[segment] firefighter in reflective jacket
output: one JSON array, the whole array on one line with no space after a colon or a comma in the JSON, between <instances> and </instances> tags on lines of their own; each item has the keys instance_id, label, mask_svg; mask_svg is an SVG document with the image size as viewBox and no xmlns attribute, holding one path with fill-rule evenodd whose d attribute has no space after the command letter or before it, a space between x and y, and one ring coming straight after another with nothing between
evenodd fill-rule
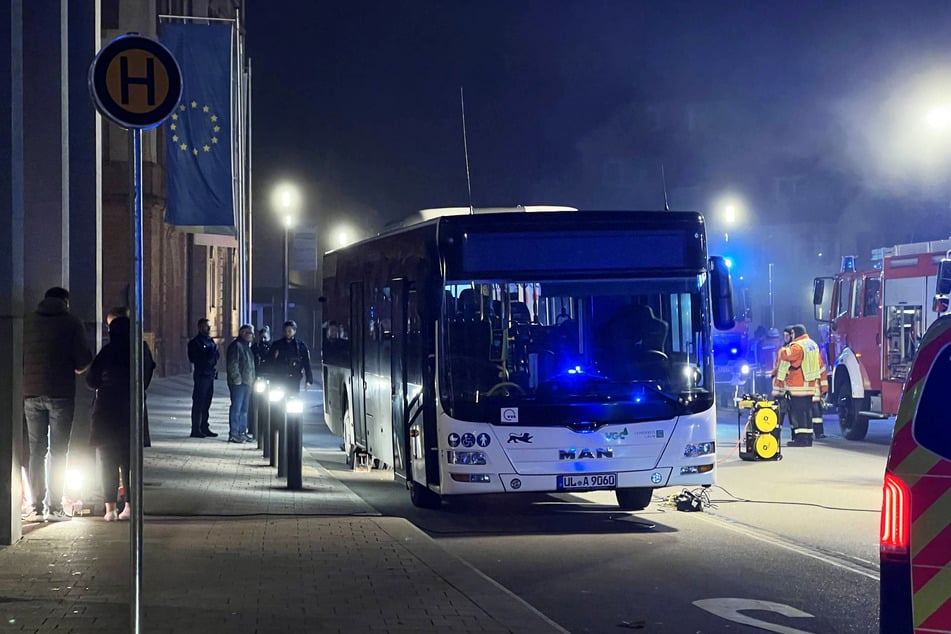
<instances>
[{"instance_id":1,"label":"firefighter in reflective jacket","mask_svg":"<svg viewBox=\"0 0 951 634\"><path fill-rule=\"evenodd\" d=\"M813 401L817 394L824 394L828 389L827 375L820 353L818 344L809 337L803 324L791 325L793 339L789 345L782 348L779 353L780 363L777 373L777 379L783 381L790 398L790 418L793 429L793 438L787 446L813 446Z\"/></svg>"}]
</instances>

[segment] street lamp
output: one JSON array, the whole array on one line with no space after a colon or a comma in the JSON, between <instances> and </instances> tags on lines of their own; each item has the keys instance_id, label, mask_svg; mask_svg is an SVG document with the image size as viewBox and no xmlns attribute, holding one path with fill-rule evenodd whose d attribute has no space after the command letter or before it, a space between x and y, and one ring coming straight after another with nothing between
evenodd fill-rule
<instances>
[{"instance_id":1,"label":"street lamp","mask_svg":"<svg viewBox=\"0 0 951 634\"><path fill-rule=\"evenodd\" d=\"M284 228L283 257L283 321L286 322L289 318L289 234L293 224L293 218L290 214L284 216L283 224Z\"/></svg>"},{"instance_id":2,"label":"street lamp","mask_svg":"<svg viewBox=\"0 0 951 634\"><path fill-rule=\"evenodd\" d=\"M951 111L947 107L932 107L926 114L926 120L930 128L938 131L942 131L948 128L951 123Z\"/></svg>"},{"instance_id":3,"label":"street lamp","mask_svg":"<svg viewBox=\"0 0 951 634\"><path fill-rule=\"evenodd\" d=\"M336 246L341 248L347 246L350 242L350 236L349 231L345 228L339 228L336 233Z\"/></svg>"},{"instance_id":4,"label":"street lamp","mask_svg":"<svg viewBox=\"0 0 951 634\"><path fill-rule=\"evenodd\" d=\"M299 195L297 190L293 185L283 184L276 191L275 199L278 212L281 216L284 229L283 260L283 301L282 306L284 323L289 319L289 234L294 223L294 219L299 203Z\"/></svg>"}]
</instances>

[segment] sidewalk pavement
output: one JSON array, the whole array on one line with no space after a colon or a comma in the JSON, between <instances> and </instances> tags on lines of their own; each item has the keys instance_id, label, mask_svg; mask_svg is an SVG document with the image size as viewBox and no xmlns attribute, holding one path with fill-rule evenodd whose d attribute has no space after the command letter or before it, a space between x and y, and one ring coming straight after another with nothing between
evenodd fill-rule
<instances>
[{"instance_id":1,"label":"sidewalk pavement","mask_svg":"<svg viewBox=\"0 0 951 634\"><path fill-rule=\"evenodd\" d=\"M405 519L381 516L316 462L305 446L302 491L288 491L253 444L227 444L227 386L217 381L210 425L219 438L189 439L191 380L187 375L154 380L148 393L152 447L145 450L144 471L145 506L143 580L144 632L340 632L490 632L537 633L565 631L522 600L440 546ZM93 515L64 522L25 526L24 538L14 546L0 548L0 631L53 632L127 632L130 628L129 589L129 522L103 522L101 506ZM323 425L319 389L306 393L305 426Z\"/></svg>"}]
</instances>

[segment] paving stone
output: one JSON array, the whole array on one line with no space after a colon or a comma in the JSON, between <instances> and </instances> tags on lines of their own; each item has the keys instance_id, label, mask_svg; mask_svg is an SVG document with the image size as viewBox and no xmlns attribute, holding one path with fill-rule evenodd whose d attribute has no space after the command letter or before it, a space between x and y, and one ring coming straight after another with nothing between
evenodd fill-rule
<instances>
[{"instance_id":1,"label":"paving stone","mask_svg":"<svg viewBox=\"0 0 951 634\"><path fill-rule=\"evenodd\" d=\"M188 439L191 380L186 376L155 379L148 393L152 447L144 451L143 624L145 632L341 632L514 632L530 634L565 631L510 593L490 584L467 581L474 573L404 519L382 517L321 466L305 446L304 491L288 491L253 444L226 444L228 396L224 382L217 382L210 426L222 435L212 439ZM90 516L30 528L18 544L0 549L0 632L129 632L129 522L103 522L101 509ZM318 390L304 394L312 419L304 424L323 425Z\"/></svg>"}]
</instances>

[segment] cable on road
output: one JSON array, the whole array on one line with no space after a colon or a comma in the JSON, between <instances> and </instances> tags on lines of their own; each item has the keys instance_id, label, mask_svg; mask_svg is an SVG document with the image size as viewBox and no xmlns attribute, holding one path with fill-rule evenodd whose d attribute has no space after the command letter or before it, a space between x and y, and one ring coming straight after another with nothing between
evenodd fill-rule
<instances>
[{"instance_id":1,"label":"cable on road","mask_svg":"<svg viewBox=\"0 0 951 634\"><path fill-rule=\"evenodd\" d=\"M722 458L717 460L717 464L720 464L732 458L738 449L742 440L738 439L728 454Z\"/></svg>"},{"instance_id":2,"label":"cable on road","mask_svg":"<svg viewBox=\"0 0 951 634\"><path fill-rule=\"evenodd\" d=\"M720 485L713 485L713 488L721 489L725 493L733 499L715 500L710 500L710 504L720 503L720 504L740 502L759 504L768 504L815 507L830 510L858 512L880 513L882 509L871 509L831 506L814 503L785 501L761 500L742 498L735 495Z\"/></svg>"}]
</instances>

